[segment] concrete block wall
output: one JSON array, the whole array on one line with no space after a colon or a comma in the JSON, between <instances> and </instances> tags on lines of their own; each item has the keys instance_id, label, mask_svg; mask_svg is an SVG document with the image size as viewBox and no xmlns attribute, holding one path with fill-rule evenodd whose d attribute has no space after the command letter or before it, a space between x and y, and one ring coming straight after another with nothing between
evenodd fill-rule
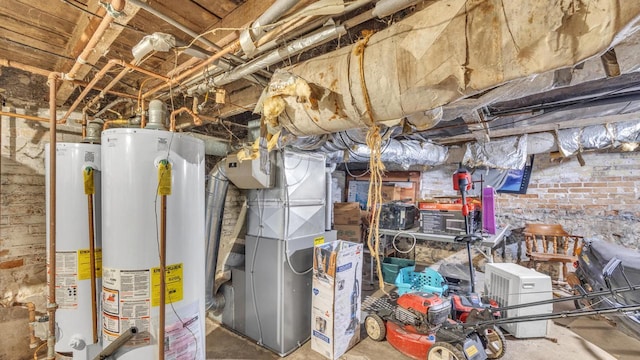
<instances>
[{"instance_id":1,"label":"concrete block wall","mask_svg":"<svg viewBox=\"0 0 640 360\"><path fill-rule=\"evenodd\" d=\"M616 243L632 248L640 248L640 152L614 152L584 153L585 166L581 166L575 157L558 160L552 160L548 154L540 154L535 157L534 166L527 194L498 194L496 211L499 223L508 224L515 228L523 227L525 223L560 223L570 232L590 238L597 238ZM422 172L422 196L427 197L448 195L453 196L458 195L452 190L451 177L457 166L449 165Z\"/></svg>"}]
</instances>

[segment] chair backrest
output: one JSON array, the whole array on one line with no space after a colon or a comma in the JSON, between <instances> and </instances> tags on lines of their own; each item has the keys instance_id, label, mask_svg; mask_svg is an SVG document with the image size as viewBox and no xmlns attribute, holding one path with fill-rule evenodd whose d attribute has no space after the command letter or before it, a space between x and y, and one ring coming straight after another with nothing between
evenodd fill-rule
<instances>
[{"instance_id":1,"label":"chair backrest","mask_svg":"<svg viewBox=\"0 0 640 360\"><path fill-rule=\"evenodd\" d=\"M559 254L571 256L577 256L581 245L580 242L583 237L569 234L560 224L527 224L524 231L527 255L534 253L538 253Z\"/></svg>"}]
</instances>

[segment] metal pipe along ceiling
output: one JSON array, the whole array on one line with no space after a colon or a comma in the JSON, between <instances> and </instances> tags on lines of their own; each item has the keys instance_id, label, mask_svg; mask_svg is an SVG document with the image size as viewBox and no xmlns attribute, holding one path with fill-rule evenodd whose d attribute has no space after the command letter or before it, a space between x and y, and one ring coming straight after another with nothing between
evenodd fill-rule
<instances>
[{"instance_id":1,"label":"metal pipe along ceiling","mask_svg":"<svg viewBox=\"0 0 640 360\"><path fill-rule=\"evenodd\" d=\"M129 0L130 3L137 6L182 31L202 43L217 51L223 50L222 48L204 37L175 20L167 15L152 7L148 4L138 0ZM233 68L225 59L220 59L220 67L226 70ZM233 60L241 64L245 63L245 60L233 54L229 54L228 57ZM270 76L268 72L261 75Z\"/></svg>"},{"instance_id":2,"label":"metal pipe along ceiling","mask_svg":"<svg viewBox=\"0 0 640 360\"><path fill-rule=\"evenodd\" d=\"M248 63L238 66L233 70L219 75L214 78L213 84L217 86L228 84L262 69L277 63L290 56L293 56L312 47L318 46L339 36L346 34L346 29L342 26L327 26L303 38L294 41L286 46L264 55ZM188 90L188 92L193 92L198 86Z\"/></svg>"}]
</instances>

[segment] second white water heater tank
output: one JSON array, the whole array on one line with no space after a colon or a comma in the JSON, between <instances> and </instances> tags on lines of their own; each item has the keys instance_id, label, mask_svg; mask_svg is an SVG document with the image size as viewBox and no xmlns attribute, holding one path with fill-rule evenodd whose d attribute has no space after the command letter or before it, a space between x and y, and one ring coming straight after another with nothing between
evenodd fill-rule
<instances>
[{"instance_id":1,"label":"second white water heater tank","mask_svg":"<svg viewBox=\"0 0 640 360\"><path fill-rule=\"evenodd\" d=\"M205 359L204 268L205 261L204 224L204 146L201 140L178 133L155 129L109 129L102 134L103 190L103 339L105 347L133 325L140 333L119 359L156 359L158 354L159 304L159 249L161 216L158 173L159 164L167 160L171 165L171 194L167 196L166 285L165 359Z\"/></svg>"}]
</instances>

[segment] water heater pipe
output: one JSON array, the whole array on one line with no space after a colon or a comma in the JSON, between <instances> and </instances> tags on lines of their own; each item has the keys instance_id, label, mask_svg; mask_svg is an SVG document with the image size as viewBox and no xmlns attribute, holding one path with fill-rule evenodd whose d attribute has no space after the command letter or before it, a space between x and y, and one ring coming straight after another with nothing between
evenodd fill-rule
<instances>
[{"instance_id":1,"label":"water heater pipe","mask_svg":"<svg viewBox=\"0 0 640 360\"><path fill-rule=\"evenodd\" d=\"M125 119L117 119L113 120L108 120L104 122L103 127L103 131L108 129L110 126L111 125L127 125L129 124L129 120Z\"/></svg>"},{"instance_id":2,"label":"water heater pipe","mask_svg":"<svg viewBox=\"0 0 640 360\"><path fill-rule=\"evenodd\" d=\"M176 84L195 73L200 71L204 68L212 64L217 60L227 54L233 53L238 50L240 46L238 41L234 41L234 42L227 46L225 48L213 55L203 62L183 72L176 76L173 76L164 83L157 86L143 94L142 97L143 100L148 98L152 95L168 87L170 87Z\"/></svg>"},{"instance_id":3,"label":"water heater pipe","mask_svg":"<svg viewBox=\"0 0 640 360\"><path fill-rule=\"evenodd\" d=\"M81 138L84 140L86 138L87 132L87 112L83 110L82 114L81 127Z\"/></svg>"},{"instance_id":4,"label":"water heater pipe","mask_svg":"<svg viewBox=\"0 0 640 360\"><path fill-rule=\"evenodd\" d=\"M97 306L96 283L95 252L94 225L94 215L93 194L87 194L89 235L89 245L90 267L90 271L92 311L92 320L93 342L94 344L98 343L98 334L97 325L98 321L97 314ZM91 176L93 176L92 172Z\"/></svg>"},{"instance_id":5,"label":"water heater pipe","mask_svg":"<svg viewBox=\"0 0 640 360\"><path fill-rule=\"evenodd\" d=\"M35 116L27 115L23 114L19 114L12 112L8 112L0 111L0 116L4 116L11 117L20 118L28 120L44 122L49 122L50 120L48 119Z\"/></svg>"},{"instance_id":6,"label":"water heater pipe","mask_svg":"<svg viewBox=\"0 0 640 360\"><path fill-rule=\"evenodd\" d=\"M176 130L176 118L178 114L184 113L188 113L192 118L195 125L199 126L203 124L203 118L210 122L218 122L218 118L201 115L197 114L189 108L185 107L180 108L175 110L170 114L170 131L175 132Z\"/></svg>"},{"instance_id":7,"label":"water heater pipe","mask_svg":"<svg viewBox=\"0 0 640 360\"><path fill-rule=\"evenodd\" d=\"M142 68L131 63L128 63L120 59L110 59L107 63L94 77L77 98L65 114L59 121L59 123L65 123L70 115L79 105L91 90L95 87L96 83L102 79L112 67L118 65L124 67L124 68L108 85L104 87L100 94L93 99L86 107L87 109L91 107L123 77L130 70L136 71L141 73L167 82L169 78Z\"/></svg>"},{"instance_id":8,"label":"water heater pipe","mask_svg":"<svg viewBox=\"0 0 640 360\"><path fill-rule=\"evenodd\" d=\"M166 219L167 195L161 195L161 213L160 236L160 264L159 268L160 272L159 295L159 319L158 350L158 360L164 360L165 325L166 305L165 293L166 289L166 277L165 273L166 269Z\"/></svg>"},{"instance_id":9,"label":"water heater pipe","mask_svg":"<svg viewBox=\"0 0 640 360\"><path fill-rule=\"evenodd\" d=\"M47 310L49 318L48 323L47 350L47 360L55 360L56 325L55 318L57 306L56 301L56 291L55 287L56 277L56 127L57 123L56 104L57 81L62 77L60 73L53 72L48 75L49 87L49 102L50 124L49 135L50 133L49 180L50 191L49 202L49 240L48 269L49 274L48 281L48 297Z\"/></svg>"},{"instance_id":10,"label":"water heater pipe","mask_svg":"<svg viewBox=\"0 0 640 360\"><path fill-rule=\"evenodd\" d=\"M35 74L43 76L48 76L51 72L47 70L41 69L36 67L21 63L2 58L0 58L0 67L9 67L29 72Z\"/></svg>"}]
</instances>

